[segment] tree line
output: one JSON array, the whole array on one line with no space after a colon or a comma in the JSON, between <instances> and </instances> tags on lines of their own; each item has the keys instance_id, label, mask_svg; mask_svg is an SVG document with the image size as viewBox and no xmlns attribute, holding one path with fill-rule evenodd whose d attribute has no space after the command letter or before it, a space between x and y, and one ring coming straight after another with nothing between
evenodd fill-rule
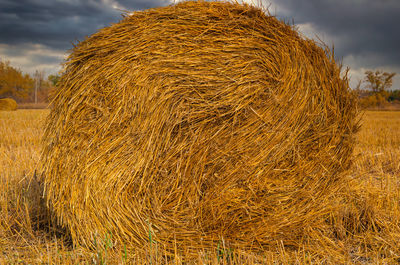
<instances>
[{"instance_id":1,"label":"tree line","mask_svg":"<svg viewBox=\"0 0 400 265\"><path fill-rule=\"evenodd\" d=\"M12 98L20 103L28 103L32 102L36 103L41 102L49 102L51 93L55 88L60 79L60 75L50 75L46 78L43 71L36 71L33 77L32 75L22 73L22 71L16 68L12 67L8 61L4 62L0 60L0 98ZM360 81L354 90L359 96L361 106L365 108L379 108L392 103L400 106L400 89L390 90L392 86L395 73L389 73L378 70L376 71L366 71L364 79ZM360 87L364 84L364 90Z\"/></svg>"},{"instance_id":2,"label":"tree line","mask_svg":"<svg viewBox=\"0 0 400 265\"><path fill-rule=\"evenodd\" d=\"M20 103L29 103L33 102L38 103L49 102L51 91L53 91L58 82L60 77L57 75L50 75L46 77L44 71L36 71L33 76L22 72L22 71L12 66L9 61L0 61L0 98L12 98Z\"/></svg>"}]
</instances>

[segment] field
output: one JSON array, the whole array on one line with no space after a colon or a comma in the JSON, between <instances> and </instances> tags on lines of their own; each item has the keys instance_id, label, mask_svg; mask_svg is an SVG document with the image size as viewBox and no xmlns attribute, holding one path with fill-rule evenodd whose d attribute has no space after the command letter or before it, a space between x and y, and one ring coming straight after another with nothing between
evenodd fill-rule
<instances>
[{"instance_id":1,"label":"field","mask_svg":"<svg viewBox=\"0 0 400 265\"><path fill-rule=\"evenodd\" d=\"M322 244L311 253L306 246L302 249L288 249L277 241L276 249L272 248L263 253L252 254L242 250L234 250L234 255L230 255L228 259L234 259L236 264L259 264L263 263L290 264L328 264L332 263L369 264L398 264L400 260L400 112L390 111L375 112L369 111L362 116L353 166L348 173L353 182L337 196L337 209L327 221L327 230L321 233L322 242L330 242L330 245ZM127 253L122 249L115 249L107 245L91 252L80 248L72 248L68 238L68 233L51 221L51 216L42 197L43 191L35 173L35 167L40 156L42 127L48 110L20 110L12 112L0 112L0 264L76 264L80 263L111 264L138 263L159 264L170 263L181 264L181 258L164 258L161 251L150 247L142 253ZM211 264L228 262L223 252L219 249L212 253L199 252L199 260L195 263Z\"/></svg>"}]
</instances>

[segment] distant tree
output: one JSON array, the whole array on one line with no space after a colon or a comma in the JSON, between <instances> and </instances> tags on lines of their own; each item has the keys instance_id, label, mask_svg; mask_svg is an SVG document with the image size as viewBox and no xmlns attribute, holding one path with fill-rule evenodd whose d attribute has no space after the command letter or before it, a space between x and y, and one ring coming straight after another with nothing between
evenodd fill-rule
<instances>
[{"instance_id":1,"label":"distant tree","mask_svg":"<svg viewBox=\"0 0 400 265\"><path fill-rule=\"evenodd\" d=\"M33 88L34 80L27 74L23 74L20 70L15 68L11 66L9 62L4 62L0 60L0 97L2 98L7 97L11 97L15 99L26 99L30 94Z\"/></svg>"},{"instance_id":2,"label":"distant tree","mask_svg":"<svg viewBox=\"0 0 400 265\"><path fill-rule=\"evenodd\" d=\"M382 93L392 86L393 81L393 77L394 77L396 73L391 73L383 72L378 70L374 72L372 71L366 71L365 74L366 76L364 81L367 83L367 87L371 89L374 93Z\"/></svg>"},{"instance_id":3,"label":"distant tree","mask_svg":"<svg viewBox=\"0 0 400 265\"><path fill-rule=\"evenodd\" d=\"M391 101L396 101L394 100L400 101L400 90L392 90L390 93L388 100Z\"/></svg>"},{"instance_id":4,"label":"distant tree","mask_svg":"<svg viewBox=\"0 0 400 265\"><path fill-rule=\"evenodd\" d=\"M35 88L32 94L31 95L31 100L36 103L50 102L50 96L51 92L54 88L54 82L56 82L56 78L53 76L54 77L49 76L45 77L45 72L42 70L36 70L35 75L35 83L34 88Z\"/></svg>"},{"instance_id":5,"label":"distant tree","mask_svg":"<svg viewBox=\"0 0 400 265\"><path fill-rule=\"evenodd\" d=\"M53 86L57 86L57 85L60 80L60 76L58 75L50 75L48 76L48 80L52 85Z\"/></svg>"},{"instance_id":6,"label":"distant tree","mask_svg":"<svg viewBox=\"0 0 400 265\"><path fill-rule=\"evenodd\" d=\"M38 94L41 93L43 84L44 82L44 76L45 74L43 70L36 70L35 73L35 83L34 98L34 102L37 103L38 101Z\"/></svg>"}]
</instances>

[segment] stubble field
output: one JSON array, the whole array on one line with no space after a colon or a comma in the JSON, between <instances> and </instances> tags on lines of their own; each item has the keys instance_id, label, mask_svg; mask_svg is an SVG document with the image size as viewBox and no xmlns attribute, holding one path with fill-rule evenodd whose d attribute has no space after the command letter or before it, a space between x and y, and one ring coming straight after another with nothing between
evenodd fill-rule
<instances>
[{"instance_id":1,"label":"stubble field","mask_svg":"<svg viewBox=\"0 0 400 265\"><path fill-rule=\"evenodd\" d=\"M329 264L334 263L353 264L398 264L400 260L400 112L391 111L377 112L364 112L361 122L361 128L358 137L353 166L348 173L352 183L337 195L337 209L327 221L327 230L320 236L325 238L320 242L330 242L330 245L322 244L311 253L306 246L302 249L286 249L283 243L277 242L276 248L272 248L263 253L248 253L244 250L232 250L228 258L225 252L218 249L211 253L199 251L199 259L194 263L211 264L232 262L236 264L246 263L250 264L269 263L286 264ZM142 263L155 264L174 263L181 264L183 259L178 255L175 259L163 257L162 251L151 246L141 253L130 253L106 244L92 251L72 247L67 232L53 222L42 197L43 191L35 173L35 168L40 156L43 125L48 110L20 110L12 112L0 112L0 264L71 264L84 263L106 264Z\"/></svg>"}]
</instances>

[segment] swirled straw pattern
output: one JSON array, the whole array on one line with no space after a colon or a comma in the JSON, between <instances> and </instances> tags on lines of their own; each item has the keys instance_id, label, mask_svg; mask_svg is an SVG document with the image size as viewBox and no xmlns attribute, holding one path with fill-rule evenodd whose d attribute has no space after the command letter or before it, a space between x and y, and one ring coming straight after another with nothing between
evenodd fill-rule
<instances>
[{"instance_id":1,"label":"swirled straw pattern","mask_svg":"<svg viewBox=\"0 0 400 265\"><path fill-rule=\"evenodd\" d=\"M355 98L350 92L347 79L329 51L302 37L294 28L257 8L245 4L218 2L191 1L126 15L120 22L100 30L75 46L68 59L47 122L41 166L48 201L59 221L69 229L75 244L91 247L97 239L111 233L114 241L131 249L139 249L151 239L171 253L179 247L194 252L198 249L215 246L221 239L230 246L258 250L278 241L294 246L322 224L331 211L330 196L347 183L344 172L350 165L355 133L357 129Z\"/></svg>"}]
</instances>

